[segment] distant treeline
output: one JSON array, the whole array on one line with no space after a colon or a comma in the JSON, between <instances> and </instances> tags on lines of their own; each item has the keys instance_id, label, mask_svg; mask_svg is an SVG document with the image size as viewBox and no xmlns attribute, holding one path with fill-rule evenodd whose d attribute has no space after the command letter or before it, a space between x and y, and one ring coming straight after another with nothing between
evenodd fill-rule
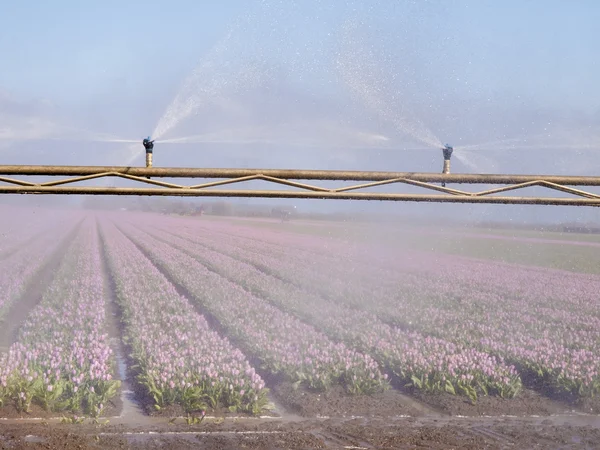
<instances>
[{"instance_id":1,"label":"distant treeline","mask_svg":"<svg viewBox=\"0 0 600 450\"><path fill-rule=\"evenodd\" d=\"M518 223L496 222L486 221L488 222L479 222L475 225L478 227L493 229L503 229L524 230L554 232L574 233L581 234L600 234L600 226L597 224L574 224L570 223L562 224L528 224Z\"/></svg>"},{"instance_id":2,"label":"distant treeline","mask_svg":"<svg viewBox=\"0 0 600 450\"><path fill-rule=\"evenodd\" d=\"M204 215L280 219L282 211L289 211L291 220L321 220L326 221L396 223L408 225L430 225L433 219L429 218L401 215L330 211L326 212L307 211L300 208L295 208L293 202L279 202L256 204L242 203L228 200L184 199L161 197L152 198L142 197L97 197L92 196L84 198L84 208L94 209L117 210L121 209L187 216L197 216ZM565 223L553 224L499 221L479 221L466 224L459 219L444 218L444 223L449 226L472 226L491 229L503 229L595 234L600 234L600 223Z\"/></svg>"},{"instance_id":3,"label":"distant treeline","mask_svg":"<svg viewBox=\"0 0 600 450\"><path fill-rule=\"evenodd\" d=\"M89 209L142 211L187 216L197 216L206 215L259 218L281 218L282 212L288 211L291 219L345 221L373 220L371 216L353 213L330 212L328 213L305 211L300 210L292 205L274 203L270 204L252 205L220 200L214 201L201 201L197 202L166 198L159 198L149 199L141 197L132 199L121 197L112 198L90 197L85 199L84 207Z\"/></svg>"}]
</instances>

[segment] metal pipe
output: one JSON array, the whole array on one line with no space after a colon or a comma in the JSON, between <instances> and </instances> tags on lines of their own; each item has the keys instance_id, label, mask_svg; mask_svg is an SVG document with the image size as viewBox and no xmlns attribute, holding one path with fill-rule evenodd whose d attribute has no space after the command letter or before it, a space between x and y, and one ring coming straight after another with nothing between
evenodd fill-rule
<instances>
[{"instance_id":1,"label":"metal pipe","mask_svg":"<svg viewBox=\"0 0 600 450\"><path fill-rule=\"evenodd\" d=\"M442 173L446 175L449 174L450 174L450 161L449 159L445 159L443 163L443 169ZM441 184L442 187L445 187L447 183L443 182Z\"/></svg>"},{"instance_id":2,"label":"metal pipe","mask_svg":"<svg viewBox=\"0 0 600 450\"><path fill-rule=\"evenodd\" d=\"M278 198L311 199L365 200L424 202L456 203L544 205L595 206L600 206L600 199L576 198L520 197L503 197L499 196L491 197L479 197L460 195L416 194L376 193L341 192L278 191L270 190L234 190L163 188L130 188L108 187L54 186L0 186L0 193L11 194L88 195L121 195L154 196L209 197L255 197Z\"/></svg>"},{"instance_id":3,"label":"metal pipe","mask_svg":"<svg viewBox=\"0 0 600 450\"><path fill-rule=\"evenodd\" d=\"M443 165L443 169L442 173L445 174L450 174L450 160L444 160Z\"/></svg>"},{"instance_id":4,"label":"metal pipe","mask_svg":"<svg viewBox=\"0 0 600 450\"><path fill-rule=\"evenodd\" d=\"M446 174L450 174L450 162L451 156L453 152L453 148L449 145L447 144L442 148L443 158L444 156L443 168L442 173L448 175ZM442 182L442 187L446 186L446 182Z\"/></svg>"},{"instance_id":5,"label":"metal pipe","mask_svg":"<svg viewBox=\"0 0 600 450\"><path fill-rule=\"evenodd\" d=\"M399 178L423 182L465 184L516 184L534 181L545 181L558 184L573 186L600 186L600 177L596 176L525 175L503 174L449 174L406 172L360 171L265 169L196 168L154 167L98 166L54 166L32 165L0 165L0 175L77 176L84 176L108 172L112 172L142 177L165 178L234 178L264 175L269 177L300 180L381 181Z\"/></svg>"}]
</instances>

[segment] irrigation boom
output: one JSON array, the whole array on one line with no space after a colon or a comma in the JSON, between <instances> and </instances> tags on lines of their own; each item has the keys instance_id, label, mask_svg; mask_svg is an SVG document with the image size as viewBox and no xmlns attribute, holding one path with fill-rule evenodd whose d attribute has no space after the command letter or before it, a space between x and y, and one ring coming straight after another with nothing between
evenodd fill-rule
<instances>
[{"instance_id":1,"label":"irrigation boom","mask_svg":"<svg viewBox=\"0 0 600 450\"><path fill-rule=\"evenodd\" d=\"M97 166L2 165L0 172L0 193L15 194L118 195L212 197L256 197L310 199L371 200L425 202L559 205L584 206L600 206L600 194L578 189L572 186L600 186L600 177L573 176L491 174L450 174L445 167L443 173L317 170L259 169ZM562 197L512 196L497 195L534 186L570 194ZM137 187L82 186L73 184L101 178L111 178L131 180L147 186ZM417 186L430 192L422 194L366 191L369 189L393 184ZM231 188L234 184L259 180L283 187L277 190L266 190ZM218 179L190 185L158 180L155 178L185 178ZM359 184L330 188L305 182L318 180L325 181L355 181ZM50 181L33 181L13 177L48 176L69 177ZM489 185L479 191L468 191L444 185Z\"/></svg>"}]
</instances>

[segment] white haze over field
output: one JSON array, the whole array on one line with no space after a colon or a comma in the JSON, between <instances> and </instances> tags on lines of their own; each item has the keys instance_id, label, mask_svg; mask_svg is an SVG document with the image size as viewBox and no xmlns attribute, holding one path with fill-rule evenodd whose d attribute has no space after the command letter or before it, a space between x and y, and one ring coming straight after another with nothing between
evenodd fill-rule
<instances>
[{"instance_id":1,"label":"white haze over field","mask_svg":"<svg viewBox=\"0 0 600 450\"><path fill-rule=\"evenodd\" d=\"M0 48L5 54L0 84L0 154L3 164L144 165L141 140L150 134L156 140L154 166L265 167L439 172L442 166L441 145L453 144L452 172L598 175L598 154L600 150L600 68L596 62L600 49L598 26L586 19L597 6L593 3L530 2L539 8L510 1L502 6L476 1L381 2L335 1L231 1L205 8L183 0L139 11L129 7L119 10L112 3L93 13L98 22L115 19L107 29L95 25L90 35L78 27L68 29L68 19L52 9L49 21L67 27L48 36L32 29L19 50L18 29L0 29L0 41L12 40L17 48ZM598 219L597 211L568 208L538 208L494 206L373 204L352 202L336 204L335 208L392 210L506 218L506 212L527 218L560 216L562 220ZM17 56L28 47L37 48L26 62ZM303 207L322 209L329 207L320 202L302 202ZM34 71L36 50L45 70ZM40 53L45 49L57 58L56 62ZM27 16L17 5L11 14ZM140 31L130 30L134 20Z\"/></svg>"}]
</instances>

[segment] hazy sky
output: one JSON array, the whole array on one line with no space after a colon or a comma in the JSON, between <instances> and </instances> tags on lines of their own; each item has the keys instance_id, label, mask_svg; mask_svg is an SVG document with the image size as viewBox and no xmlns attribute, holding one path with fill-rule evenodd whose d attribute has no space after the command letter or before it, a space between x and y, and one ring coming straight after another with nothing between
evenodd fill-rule
<instances>
[{"instance_id":1,"label":"hazy sky","mask_svg":"<svg viewBox=\"0 0 600 450\"><path fill-rule=\"evenodd\" d=\"M527 94L542 106L571 106L598 111L597 87L600 71L597 57L600 53L600 4L594 0L506 0L500 5L494 0L402 1L276 1L266 2L240 1L200 2L188 0L160 1L126 1L81 2L73 0L41 2L26 1L4 2L0 5L0 49L3 69L0 73L0 87L18 95L46 97L56 101L87 101L121 83L140 95L174 90L158 83L172 83L193 67L211 47L221 39L235 20L256 14L253 25L263 28L261 33L253 33L258 45L275 47L287 40L293 40L292 51L315 45L316 39L336 34L339 22L356 12L365 22L383 29L386 34L395 32L403 44L410 43L415 54L422 50L424 60L441 48L447 49L450 54L443 57L443 66L429 60L439 72L451 71L463 78L464 92L477 97L478 92L495 91L510 95ZM389 43L392 38L382 36L380 44ZM335 35L330 37L323 45L333 44ZM278 57L273 53L266 56L274 60Z\"/></svg>"},{"instance_id":2,"label":"hazy sky","mask_svg":"<svg viewBox=\"0 0 600 450\"><path fill-rule=\"evenodd\" d=\"M596 173L600 146L600 21L600 1L514 0L383 1L287 0L198 2L189 0L81 2L73 0L0 2L0 152L9 163L32 162L123 164L141 160L141 145L96 142L98 133L135 141L151 133L165 139L195 136L188 145L162 143L165 153L155 155L165 165L257 165L326 168L356 168L440 171L439 143L449 142L457 146L454 171Z\"/></svg>"}]
</instances>

